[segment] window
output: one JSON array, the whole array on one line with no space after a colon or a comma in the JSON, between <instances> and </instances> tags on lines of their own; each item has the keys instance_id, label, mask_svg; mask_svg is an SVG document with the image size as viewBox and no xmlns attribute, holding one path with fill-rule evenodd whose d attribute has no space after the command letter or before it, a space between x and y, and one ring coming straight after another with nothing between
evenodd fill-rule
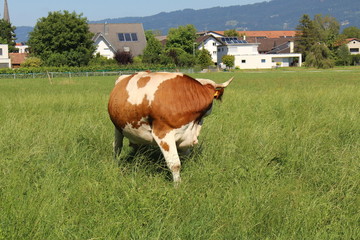
<instances>
[{"instance_id":1,"label":"window","mask_svg":"<svg viewBox=\"0 0 360 240\"><path fill-rule=\"evenodd\" d=\"M4 55L3 54L3 50L4 49L0 48L0 56Z\"/></svg>"},{"instance_id":2,"label":"window","mask_svg":"<svg viewBox=\"0 0 360 240\"><path fill-rule=\"evenodd\" d=\"M135 33L131 33L132 42L133 41L138 41L137 34Z\"/></svg>"},{"instance_id":3,"label":"window","mask_svg":"<svg viewBox=\"0 0 360 240\"><path fill-rule=\"evenodd\" d=\"M241 60L241 63L246 63L246 60L242 59L244 60Z\"/></svg>"},{"instance_id":4,"label":"window","mask_svg":"<svg viewBox=\"0 0 360 240\"><path fill-rule=\"evenodd\" d=\"M350 52L353 53L359 53L359 48L350 48Z\"/></svg>"},{"instance_id":5,"label":"window","mask_svg":"<svg viewBox=\"0 0 360 240\"><path fill-rule=\"evenodd\" d=\"M138 41L137 33L118 33L118 37L119 41L124 42Z\"/></svg>"},{"instance_id":6,"label":"window","mask_svg":"<svg viewBox=\"0 0 360 240\"><path fill-rule=\"evenodd\" d=\"M216 46L216 44L217 43L213 42L213 46Z\"/></svg>"},{"instance_id":7,"label":"window","mask_svg":"<svg viewBox=\"0 0 360 240\"><path fill-rule=\"evenodd\" d=\"M261 63L266 63L266 59L261 59Z\"/></svg>"},{"instance_id":8,"label":"window","mask_svg":"<svg viewBox=\"0 0 360 240\"><path fill-rule=\"evenodd\" d=\"M217 53L217 51L213 51L213 55L216 55Z\"/></svg>"},{"instance_id":9,"label":"window","mask_svg":"<svg viewBox=\"0 0 360 240\"><path fill-rule=\"evenodd\" d=\"M125 38L123 33L119 33L118 35L119 41L125 41Z\"/></svg>"}]
</instances>

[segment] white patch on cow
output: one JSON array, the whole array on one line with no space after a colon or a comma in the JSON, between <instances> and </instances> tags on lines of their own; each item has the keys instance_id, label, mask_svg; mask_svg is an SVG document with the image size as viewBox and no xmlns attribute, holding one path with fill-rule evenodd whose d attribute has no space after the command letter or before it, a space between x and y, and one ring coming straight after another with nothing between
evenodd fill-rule
<instances>
[{"instance_id":1,"label":"white patch on cow","mask_svg":"<svg viewBox=\"0 0 360 240\"><path fill-rule=\"evenodd\" d=\"M154 138L156 142L160 148L163 154L168 167L171 171L173 176L173 179L175 183L179 183L181 181L180 174L180 168L181 164L176 145L175 137L177 129L174 129L166 134L164 138L161 139L156 136L156 134L153 134ZM166 145L166 148L163 147L163 145Z\"/></svg>"},{"instance_id":2,"label":"white patch on cow","mask_svg":"<svg viewBox=\"0 0 360 240\"><path fill-rule=\"evenodd\" d=\"M142 103L144 98L147 97L145 98L149 101L149 105L154 100L155 94L160 84L167 80L172 79L178 76L183 76L183 74L179 73L155 73L157 74L152 73L150 76L148 72L140 72L130 79L129 83L126 87L126 89L129 95L128 102L129 102L134 105L138 105ZM146 77L152 77L146 85L146 87L139 88L137 83L141 78L145 78Z\"/></svg>"},{"instance_id":3,"label":"white patch on cow","mask_svg":"<svg viewBox=\"0 0 360 240\"><path fill-rule=\"evenodd\" d=\"M126 124L126 125L123 130L123 135L129 139L131 143L140 144L155 144L155 142L152 134L152 130L149 124L146 124L147 120L144 118L137 123L141 125L139 126L141 127L135 128L130 123Z\"/></svg>"},{"instance_id":4,"label":"white patch on cow","mask_svg":"<svg viewBox=\"0 0 360 240\"><path fill-rule=\"evenodd\" d=\"M124 79L132 75L122 75L116 80L115 85Z\"/></svg>"},{"instance_id":5,"label":"white patch on cow","mask_svg":"<svg viewBox=\"0 0 360 240\"><path fill-rule=\"evenodd\" d=\"M175 140L178 147L178 148L183 150L192 146L198 143L197 137L198 127L198 123L197 123L194 121L193 121L189 123L185 125L184 125L180 128L174 130L175 132Z\"/></svg>"}]
</instances>

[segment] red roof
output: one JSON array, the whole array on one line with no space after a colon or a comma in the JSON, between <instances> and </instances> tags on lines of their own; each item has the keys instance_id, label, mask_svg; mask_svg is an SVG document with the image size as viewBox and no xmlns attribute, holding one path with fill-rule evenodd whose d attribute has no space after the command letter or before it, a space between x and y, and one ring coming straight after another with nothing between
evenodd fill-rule
<instances>
[{"instance_id":1,"label":"red roof","mask_svg":"<svg viewBox=\"0 0 360 240\"><path fill-rule=\"evenodd\" d=\"M28 55L28 53L9 53L11 60L11 64L14 65L19 65L24 62L26 58Z\"/></svg>"},{"instance_id":2,"label":"red roof","mask_svg":"<svg viewBox=\"0 0 360 240\"><path fill-rule=\"evenodd\" d=\"M254 37L271 38L278 38L291 37L295 37L296 31L237 31L240 35L244 35L248 37ZM219 34L224 35L224 31L214 31L214 32Z\"/></svg>"}]
</instances>

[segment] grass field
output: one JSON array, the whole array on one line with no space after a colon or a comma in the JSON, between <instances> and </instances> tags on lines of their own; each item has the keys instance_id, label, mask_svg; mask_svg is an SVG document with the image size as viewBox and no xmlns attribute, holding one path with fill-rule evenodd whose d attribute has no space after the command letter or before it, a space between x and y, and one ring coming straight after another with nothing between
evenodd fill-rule
<instances>
[{"instance_id":1,"label":"grass field","mask_svg":"<svg viewBox=\"0 0 360 240\"><path fill-rule=\"evenodd\" d=\"M112 160L113 127L107 115L107 100L114 83L114 77L54 79L52 85L45 79L0 80L0 239L249 239L360 239L360 68L320 71L245 71L237 73L194 74L220 82L227 80L234 74L235 80L225 91L223 102L216 102L212 114L206 119L200 135L200 143L194 150L194 154L182 162L182 183L178 188L174 188L170 175L156 148L128 157L131 153L127 145L123 153L123 160L118 164Z\"/></svg>"}]
</instances>

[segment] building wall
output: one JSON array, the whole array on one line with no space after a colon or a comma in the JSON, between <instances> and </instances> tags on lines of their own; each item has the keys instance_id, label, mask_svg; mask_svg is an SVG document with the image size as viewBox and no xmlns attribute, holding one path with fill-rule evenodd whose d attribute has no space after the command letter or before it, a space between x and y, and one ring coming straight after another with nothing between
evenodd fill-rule
<instances>
[{"instance_id":1,"label":"building wall","mask_svg":"<svg viewBox=\"0 0 360 240\"><path fill-rule=\"evenodd\" d=\"M250 55L258 55L258 50L257 52L258 44L242 44L240 45L235 45L219 46L218 49L218 65L220 64L224 55L231 55L235 56L236 59L238 57L236 56L245 56L243 57ZM236 60L235 61L235 67L236 65Z\"/></svg>"},{"instance_id":2,"label":"building wall","mask_svg":"<svg viewBox=\"0 0 360 240\"><path fill-rule=\"evenodd\" d=\"M298 66L301 66L301 54L297 54L296 53L292 54L268 54L246 55L235 55L235 66L240 68L241 69L266 69L278 67L289 67L293 65L295 61L296 62L298 63Z\"/></svg>"},{"instance_id":3,"label":"building wall","mask_svg":"<svg viewBox=\"0 0 360 240\"><path fill-rule=\"evenodd\" d=\"M7 44L0 44L0 68L11 68L11 61L9 57L8 46Z\"/></svg>"},{"instance_id":4,"label":"building wall","mask_svg":"<svg viewBox=\"0 0 360 240\"><path fill-rule=\"evenodd\" d=\"M95 54L99 53L100 55L105 57L109 59L113 58L114 57L114 53L110 50L109 46L107 45L103 39L99 38L95 43L95 44L97 48L95 52Z\"/></svg>"},{"instance_id":5,"label":"building wall","mask_svg":"<svg viewBox=\"0 0 360 240\"><path fill-rule=\"evenodd\" d=\"M29 46L27 45L16 45L15 48L17 48L19 53L28 53L29 51Z\"/></svg>"},{"instance_id":6,"label":"building wall","mask_svg":"<svg viewBox=\"0 0 360 240\"><path fill-rule=\"evenodd\" d=\"M347 44L348 47L351 54L360 54L360 41L356 40L353 40L348 43Z\"/></svg>"},{"instance_id":7,"label":"building wall","mask_svg":"<svg viewBox=\"0 0 360 240\"><path fill-rule=\"evenodd\" d=\"M211 38L209 38L202 44L204 45L200 45L198 48L200 51L203 47L207 50L208 50L211 55L212 61L215 63L217 63L218 59L218 43L215 39Z\"/></svg>"}]
</instances>

